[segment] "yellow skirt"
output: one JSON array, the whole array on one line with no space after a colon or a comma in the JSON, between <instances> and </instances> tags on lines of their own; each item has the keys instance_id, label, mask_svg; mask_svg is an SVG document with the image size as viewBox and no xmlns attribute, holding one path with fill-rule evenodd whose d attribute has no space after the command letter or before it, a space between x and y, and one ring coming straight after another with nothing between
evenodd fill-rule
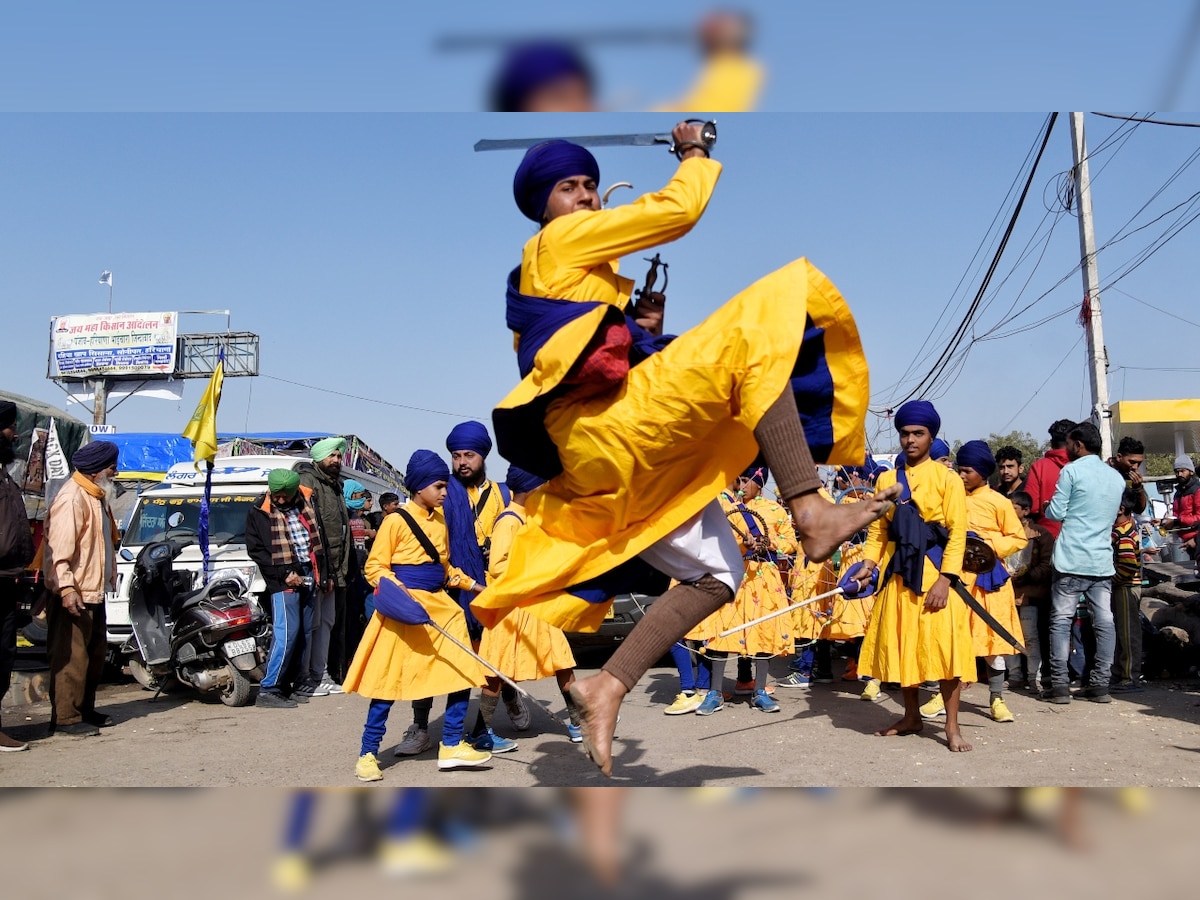
<instances>
[{"instance_id":1,"label":"yellow skirt","mask_svg":"<svg viewBox=\"0 0 1200 900\"><path fill-rule=\"evenodd\" d=\"M1011 580L1007 581L999 590L991 592L983 591L974 585L972 576L964 576L964 582L968 584L972 596L979 600L986 610L1019 641L1024 642L1024 638L1015 601ZM968 607L970 627L975 655L979 657L985 656L1008 655L1018 652L1011 645L997 634Z\"/></svg>"},{"instance_id":2,"label":"yellow skirt","mask_svg":"<svg viewBox=\"0 0 1200 900\"><path fill-rule=\"evenodd\" d=\"M695 631L704 633L705 650L752 656L790 655L794 649L791 615L786 614L738 631L724 638L716 636L721 632L785 608L790 604L777 568L773 563L747 559L745 576L733 601L725 605L707 618Z\"/></svg>"},{"instance_id":3,"label":"yellow skirt","mask_svg":"<svg viewBox=\"0 0 1200 900\"><path fill-rule=\"evenodd\" d=\"M479 652L481 656L515 681L531 681L552 676L558 671L575 668L575 660L563 631L542 621L520 608L512 610L493 626L484 630Z\"/></svg>"},{"instance_id":4,"label":"yellow skirt","mask_svg":"<svg viewBox=\"0 0 1200 900\"><path fill-rule=\"evenodd\" d=\"M633 368L619 387L584 400L569 395L550 404L544 422L565 470L532 495L527 505L528 519L514 541L506 572L474 601L472 609L485 625L494 623L511 607L523 606L547 622L571 631L595 631L601 624L611 602L588 603L564 590L598 576L635 556L700 512L758 453L752 429L788 387L809 315L813 324L824 329L825 354L834 386L830 462L860 464L865 454L863 421L869 389L865 360L853 318L836 288L806 260L798 260L752 285L665 348ZM516 404L513 394L500 407Z\"/></svg>"},{"instance_id":5,"label":"yellow skirt","mask_svg":"<svg viewBox=\"0 0 1200 900\"><path fill-rule=\"evenodd\" d=\"M375 612L365 629L343 686L346 692L383 700L413 700L439 696L483 685L489 672L478 661L457 647L432 627L425 625L406 625ZM431 619L466 646L470 646L465 616L458 604L443 591L433 592L409 589L414 598L425 608Z\"/></svg>"},{"instance_id":6,"label":"yellow skirt","mask_svg":"<svg viewBox=\"0 0 1200 900\"><path fill-rule=\"evenodd\" d=\"M800 639L811 640L817 639L839 641L855 639L864 636L875 601L873 596L861 599L853 599L837 596L795 610L793 614L794 632ZM809 564L793 582L792 603L798 603L809 597L817 596L835 589L841 576L863 556L862 544L844 544L840 552L840 564L835 568L831 560L820 564Z\"/></svg>"},{"instance_id":7,"label":"yellow skirt","mask_svg":"<svg viewBox=\"0 0 1200 900\"><path fill-rule=\"evenodd\" d=\"M951 589L946 608L933 612L924 611L925 598L908 589L899 577L890 578L877 597L859 656L858 674L912 688L928 680L975 679L975 659L969 623L969 608Z\"/></svg>"}]
</instances>

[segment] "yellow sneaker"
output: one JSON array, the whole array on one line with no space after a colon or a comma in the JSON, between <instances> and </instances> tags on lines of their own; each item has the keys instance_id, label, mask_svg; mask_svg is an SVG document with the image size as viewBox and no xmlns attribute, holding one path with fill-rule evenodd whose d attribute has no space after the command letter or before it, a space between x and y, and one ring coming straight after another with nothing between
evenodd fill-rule
<instances>
[{"instance_id":1,"label":"yellow sneaker","mask_svg":"<svg viewBox=\"0 0 1200 900\"><path fill-rule=\"evenodd\" d=\"M311 871L308 861L300 853L286 853L276 860L272 867L271 874L271 881L277 890L288 893L296 893L304 890L308 887L311 880Z\"/></svg>"},{"instance_id":2,"label":"yellow sneaker","mask_svg":"<svg viewBox=\"0 0 1200 900\"><path fill-rule=\"evenodd\" d=\"M1016 719L1005 703L1002 697L996 696L991 700L990 707L992 717L994 721L999 723L1012 722Z\"/></svg>"},{"instance_id":3,"label":"yellow sneaker","mask_svg":"<svg viewBox=\"0 0 1200 900\"><path fill-rule=\"evenodd\" d=\"M865 684L859 699L866 701L875 702L883 698L879 681L870 678Z\"/></svg>"},{"instance_id":4,"label":"yellow sneaker","mask_svg":"<svg viewBox=\"0 0 1200 900\"><path fill-rule=\"evenodd\" d=\"M455 855L441 843L429 835L424 833L398 840L387 840L380 846L380 865L383 872L387 875L395 877L415 877L445 873L452 865Z\"/></svg>"},{"instance_id":5,"label":"yellow sneaker","mask_svg":"<svg viewBox=\"0 0 1200 900\"><path fill-rule=\"evenodd\" d=\"M920 716L925 719L930 719L945 715L945 710L944 701L940 692L938 692L928 701L919 707Z\"/></svg>"},{"instance_id":6,"label":"yellow sneaker","mask_svg":"<svg viewBox=\"0 0 1200 900\"><path fill-rule=\"evenodd\" d=\"M492 752L476 750L463 740L458 745L450 746L443 743L439 746L438 761L438 769L443 770L464 767L476 767L488 762L492 757Z\"/></svg>"},{"instance_id":7,"label":"yellow sneaker","mask_svg":"<svg viewBox=\"0 0 1200 900\"><path fill-rule=\"evenodd\" d=\"M383 776L374 753L369 753L360 757L357 762L355 768L355 774L359 781L370 782L382 780Z\"/></svg>"},{"instance_id":8,"label":"yellow sneaker","mask_svg":"<svg viewBox=\"0 0 1200 900\"><path fill-rule=\"evenodd\" d=\"M682 692L676 696L674 700L663 712L667 715L680 715L692 713L699 707L704 698L702 694L695 692L690 695Z\"/></svg>"}]
</instances>

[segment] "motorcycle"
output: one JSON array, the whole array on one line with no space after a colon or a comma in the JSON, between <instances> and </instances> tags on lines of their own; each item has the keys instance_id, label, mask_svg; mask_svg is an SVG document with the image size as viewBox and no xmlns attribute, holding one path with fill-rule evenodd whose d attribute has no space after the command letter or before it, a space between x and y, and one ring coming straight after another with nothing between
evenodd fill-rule
<instances>
[{"instance_id":1,"label":"motorcycle","mask_svg":"<svg viewBox=\"0 0 1200 900\"><path fill-rule=\"evenodd\" d=\"M133 582L129 591L129 610L133 634L122 648L131 674L144 687L157 693L170 689L176 681L206 692L217 690L223 704L233 707L250 705L253 685L261 681L270 631L268 617L249 591L249 575L237 569L218 569L206 585L195 588L196 572L174 570L173 561L190 542L166 540L145 545L134 559L130 550L121 550L122 558L134 561Z\"/></svg>"}]
</instances>

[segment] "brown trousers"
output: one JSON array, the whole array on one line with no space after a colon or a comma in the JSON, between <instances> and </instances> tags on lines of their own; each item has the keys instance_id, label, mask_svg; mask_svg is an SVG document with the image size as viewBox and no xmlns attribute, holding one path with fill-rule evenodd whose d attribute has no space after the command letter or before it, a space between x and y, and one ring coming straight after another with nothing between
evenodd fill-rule
<instances>
[{"instance_id":1,"label":"brown trousers","mask_svg":"<svg viewBox=\"0 0 1200 900\"><path fill-rule=\"evenodd\" d=\"M96 692L103 673L107 648L105 604L86 605L83 613L76 616L64 610L59 595L50 595L47 604L48 653L51 673L50 686L51 724L66 725L77 723L94 711Z\"/></svg>"}]
</instances>

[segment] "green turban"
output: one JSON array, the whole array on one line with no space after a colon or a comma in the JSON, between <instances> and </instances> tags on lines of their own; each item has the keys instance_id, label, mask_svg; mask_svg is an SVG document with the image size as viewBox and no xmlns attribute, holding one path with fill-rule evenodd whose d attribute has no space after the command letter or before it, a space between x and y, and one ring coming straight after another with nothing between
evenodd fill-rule
<instances>
[{"instance_id":1,"label":"green turban","mask_svg":"<svg viewBox=\"0 0 1200 900\"><path fill-rule=\"evenodd\" d=\"M321 462L335 452L345 453L347 443L344 437L330 437L319 441L313 445L310 451L311 458L316 462Z\"/></svg>"},{"instance_id":2,"label":"green turban","mask_svg":"<svg viewBox=\"0 0 1200 900\"><path fill-rule=\"evenodd\" d=\"M271 493L283 493L290 497L295 495L300 485L300 477L295 471L288 469L272 469L268 476L268 488Z\"/></svg>"}]
</instances>

